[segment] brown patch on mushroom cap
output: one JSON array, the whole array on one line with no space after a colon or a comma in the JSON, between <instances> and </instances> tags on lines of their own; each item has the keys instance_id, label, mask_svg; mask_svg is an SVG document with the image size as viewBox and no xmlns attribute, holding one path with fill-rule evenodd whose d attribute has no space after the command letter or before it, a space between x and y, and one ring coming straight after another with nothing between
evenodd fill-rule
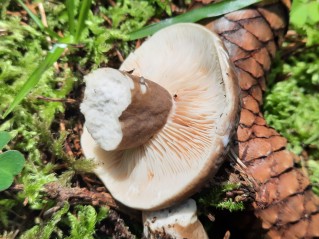
<instances>
[{"instance_id":1,"label":"brown patch on mushroom cap","mask_svg":"<svg viewBox=\"0 0 319 239\"><path fill-rule=\"evenodd\" d=\"M122 140L116 150L127 149L137 147L145 143L166 124L167 119L172 106L172 96L161 86L149 80L139 77L131 75L127 73L123 73L132 79L134 83L134 87L131 91L131 95L132 100L130 104L119 118L123 134Z\"/></svg>"}]
</instances>

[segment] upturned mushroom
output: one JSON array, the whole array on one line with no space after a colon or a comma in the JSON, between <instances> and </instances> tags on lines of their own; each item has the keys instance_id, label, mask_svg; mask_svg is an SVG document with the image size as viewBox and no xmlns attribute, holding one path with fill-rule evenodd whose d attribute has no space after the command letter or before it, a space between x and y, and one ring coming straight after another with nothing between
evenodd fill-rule
<instances>
[{"instance_id":1,"label":"upturned mushroom","mask_svg":"<svg viewBox=\"0 0 319 239\"><path fill-rule=\"evenodd\" d=\"M231 136L237 123L239 108L239 89L232 65L220 39L212 32L197 24L185 23L171 26L159 31L146 41L125 60L119 70L104 68L94 71L85 77L86 88L81 110L86 120L81 142L83 151L87 158L92 158L97 164L95 172L111 193L115 199L129 207L144 210L158 210L172 205L189 197L200 189L207 179L215 174L221 163Z\"/></svg>"}]
</instances>

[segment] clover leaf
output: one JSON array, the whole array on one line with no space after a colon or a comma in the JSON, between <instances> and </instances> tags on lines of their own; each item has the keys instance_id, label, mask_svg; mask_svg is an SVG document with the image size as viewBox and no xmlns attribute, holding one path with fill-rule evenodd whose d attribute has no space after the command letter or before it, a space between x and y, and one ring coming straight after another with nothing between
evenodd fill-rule
<instances>
[{"instance_id":1,"label":"clover leaf","mask_svg":"<svg viewBox=\"0 0 319 239\"><path fill-rule=\"evenodd\" d=\"M2 150L5 145L10 141L11 137L9 133L4 131L0 131L0 150Z\"/></svg>"},{"instance_id":2,"label":"clover leaf","mask_svg":"<svg viewBox=\"0 0 319 239\"><path fill-rule=\"evenodd\" d=\"M13 150L9 150L5 152L0 154L0 191L4 190L10 187L10 186L13 182L14 178L14 176L20 173L24 165L25 161L24 157L19 151ZM5 132L0 132L0 149L1 149L9 142L11 138L9 133Z\"/></svg>"}]
</instances>

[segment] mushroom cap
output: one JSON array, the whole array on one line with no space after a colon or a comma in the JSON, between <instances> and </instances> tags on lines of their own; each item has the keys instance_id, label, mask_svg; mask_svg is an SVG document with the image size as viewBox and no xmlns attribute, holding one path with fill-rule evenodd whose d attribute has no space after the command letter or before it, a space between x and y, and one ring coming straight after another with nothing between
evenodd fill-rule
<instances>
[{"instance_id":1,"label":"mushroom cap","mask_svg":"<svg viewBox=\"0 0 319 239\"><path fill-rule=\"evenodd\" d=\"M116 200L130 207L145 210L152 210L164 208L193 195L207 179L216 173L221 163L234 129L237 125L237 117L239 110L239 89L232 65L221 41L217 35L200 25L188 23L181 23L163 29L155 34L144 43L124 61L120 69L153 81L165 88L174 98L172 110L164 127L158 132L144 145L130 149L118 151L104 151L93 139L85 127L81 140L82 148L86 157L94 159L97 164L95 172L103 182Z\"/></svg>"}]
</instances>

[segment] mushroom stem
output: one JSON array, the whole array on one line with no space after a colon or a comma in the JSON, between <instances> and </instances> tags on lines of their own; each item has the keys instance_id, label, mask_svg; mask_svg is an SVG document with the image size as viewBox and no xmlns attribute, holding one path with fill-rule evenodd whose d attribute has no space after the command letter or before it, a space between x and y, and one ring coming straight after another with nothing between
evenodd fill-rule
<instances>
[{"instance_id":1,"label":"mushroom stem","mask_svg":"<svg viewBox=\"0 0 319 239\"><path fill-rule=\"evenodd\" d=\"M152 212L144 211L143 214L144 230L144 234L147 239L164 238L185 239L183 238L192 239L208 239L207 235L204 228L198 218L196 214L197 208L196 203L193 199L190 199L172 207L163 210Z\"/></svg>"},{"instance_id":2,"label":"mushroom stem","mask_svg":"<svg viewBox=\"0 0 319 239\"><path fill-rule=\"evenodd\" d=\"M84 99L81 105L81 110L85 117L87 130L100 147L107 151L133 148L144 144L165 125L172 106L172 97L167 90L155 83L142 77L137 77L125 72L109 68L102 68L94 71L86 77L86 87Z\"/></svg>"}]
</instances>

